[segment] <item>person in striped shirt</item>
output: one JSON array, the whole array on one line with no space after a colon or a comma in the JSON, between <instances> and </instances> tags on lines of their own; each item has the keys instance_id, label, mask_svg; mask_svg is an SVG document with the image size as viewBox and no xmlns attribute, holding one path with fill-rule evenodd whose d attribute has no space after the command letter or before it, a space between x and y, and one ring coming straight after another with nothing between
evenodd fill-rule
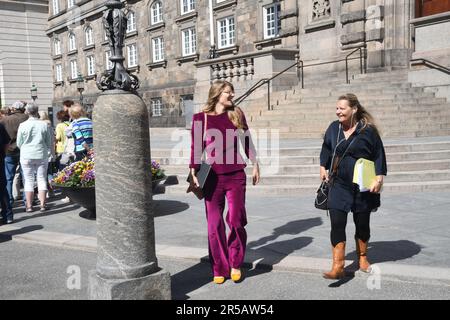
<instances>
[{"instance_id":1,"label":"person in striped shirt","mask_svg":"<svg viewBox=\"0 0 450 320\"><path fill-rule=\"evenodd\" d=\"M93 147L93 125L91 120L87 116L87 114L83 107L80 104L76 103L70 108L70 115L73 120L71 124L72 134L75 144L75 156L77 161L82 160Z\"/></svg>"}]
</instances>

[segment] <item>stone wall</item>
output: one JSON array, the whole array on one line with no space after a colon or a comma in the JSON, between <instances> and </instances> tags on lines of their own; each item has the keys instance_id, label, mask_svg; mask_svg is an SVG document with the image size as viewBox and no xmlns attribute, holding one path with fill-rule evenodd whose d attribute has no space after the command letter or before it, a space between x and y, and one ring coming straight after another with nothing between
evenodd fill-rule
<instances>
[{"instance_id":1,"label":"stone wall","mask_svg":"<svg viewBox=\"0 0 450 320\"><path fill-rule=\"evenodd\" d=\"M51 104L53 96L50 52L49 41L44 32L47 26L48 8L48 1L0 1L0 100L2 105L10 106L16 100L31 101L30 91L32 84L36 84L38 97L36 101L42 109L46 110Z\"/></svg>"}]
</instances>

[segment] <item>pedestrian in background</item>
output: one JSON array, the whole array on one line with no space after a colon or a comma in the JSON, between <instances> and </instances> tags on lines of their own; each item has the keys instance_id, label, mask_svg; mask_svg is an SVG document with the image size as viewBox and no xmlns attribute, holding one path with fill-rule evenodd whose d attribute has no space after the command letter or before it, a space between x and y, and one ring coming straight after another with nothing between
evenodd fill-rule
<instances>
[{"instance_id":1,"label":"pedestrian in background","mask_svg":"<svg viewBox=\"0 0 450 320\"><path fill-rule=\"evenodd\" d=\"M320 180L328 180L331 185L328 197L328 206L331 223L331 231L330 235L332 247L333 264L330 272L324 273L324 277L330 279L338 279L344 276L346 237L345 231L348 212L352 211L356 229L355 238L359 269L368 273L370 266L367 256L368 241L370 237L370 218L371 212L376 211L380 204L380 192L387 169L384 147L377 128L371 115L359 102L355 95L349 93L338 98L336 109L337 121L332 122L326 131L320 155ZM360 192L358 185L353 183L353 174L356 161L361 158L373 161L375 165L376 178L370 187L370 192Z\"/></svg>"},{"instance_id":2,"label":"pedestrian in background","mask_svg":"<svg viewBox=\"0 0 450 320\"><path fill-rule=\"evenodd\" d=\"M74 139L75 147L75 157L77 161L81 160L86 157L88 153L93 147L93 126L92 121L87 116L86 112L82 106L78 103L74 103L74 105L70 108L69 113L72 119L72 122L70 126L72 131L72 135Z\"/></svg>"},{"instance_id":3,"label":"pedestrian in background","mask_svg":"<svg viewBox=\"0 0 450 320\"><path fill-rule=\"evenodd\" d=\"M2 222L8 224L13 223L13 215L12 206L10 202L9 195L6 188L6 184L5 169L3 171L5 154L5 150L11 141L7 131L4 126L4 125L0 123L0 183L0 202L1 206Z\"/></svg>"},{"instance_id":4,"label":"pedestrian in background","mask_svg":"<svg viewBox=\"0 0 450 320\"><path fill-rule=\"evenodd\" d=\"M15 101L12 105L10 109L10 114L4 117L1 121L5 128L11 140L5 154L4 165L4 169L6 177L6 186L8 193L10 204L12 206L14 202L13 185L16 174L16 171L19 165L20 159L20 150L16 143L19 125L24 122L28 119L28 115L24 114L27 103L23 101Z\"/></svg>"},{"instance_id":5,"label":"pedestrian in background","mask_svg":"<svg viewBox=\"0 0 450 320\"><path fill-rule=\"evenodd\" d=\"M246 249L247 235L245 228L247 221L245 205L246 183L245 163L238 151L238 133L246 134L245 149L246 156L253 162L253 184L258 184L260 177L260 173L255 151L248 133L249 129L243 111L233 104L234 88L232 84L226 81L216 81L210 88L207 102L202 112L193 115L190 169L193 177L189 188L199 188L199 183L196 174L200 167L202 153L205 147L207 162L211 164L211 171L203 188L208 228L208 239L209 255L213 273L213 281L218 284L223 283L230 276L234 282L240 281L242 276L241 267L243 263ZM226 220L230 230L227 238L225 231L225 224L223 218L223 213L226 198L228 205ZM197 137L205 137L201 144L195 143ZM227 139L227 134L235 133L232 139ZM231 150L232 157L227 156ZM215 135L220 132L221 138Z\"/></svg>"},{"instance_id":6,"label":"pedestrian in background","mask_svg":"<svg viewBox=\"0 0 450 320\"><path fill-rule=\"evenodd\" d=\"M51 133L47 123L39 119L38 106L34 103L26 106L26 112L29 116L28 120L20 124L17 135L17 145L20 149L20 161L24 176L24 187L26 198L26 212L33 212L32 202L34 193L35 174L36 175L38 188L38 195L40 202L40 210L43 211L47 210L46 202L47 186L47 178L48 156L52 146Z\"/></svg>"}]
</instances>

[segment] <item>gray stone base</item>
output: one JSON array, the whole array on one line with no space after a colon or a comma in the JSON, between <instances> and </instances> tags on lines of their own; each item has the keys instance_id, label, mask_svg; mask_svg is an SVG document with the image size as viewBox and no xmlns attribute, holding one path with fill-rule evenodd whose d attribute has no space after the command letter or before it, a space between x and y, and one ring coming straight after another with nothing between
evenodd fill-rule
<instances>
[{"instance_id":1,"label":"gray stone base","mask_svg":"<svg viewBox=\"0 0 450 320\"><path fill-rule=\"evenodd\" d=\"M88 295L90 300L171 300L171 282L169 273L161 271L142 278L126 279L104 279L98 276L95 270L89 271L89 282Z\"/></svg>"}]
</instances>

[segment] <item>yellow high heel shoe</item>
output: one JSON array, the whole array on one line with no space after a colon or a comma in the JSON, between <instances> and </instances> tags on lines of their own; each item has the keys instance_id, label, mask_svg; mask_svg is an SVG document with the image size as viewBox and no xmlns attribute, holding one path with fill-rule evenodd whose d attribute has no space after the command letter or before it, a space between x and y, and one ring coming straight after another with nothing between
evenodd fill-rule
<instances>
[{"instance_id":1,"label":"yellow high heel shoe","mask_svg":"<svg viewBox=\"0 0 450 320\"><path fill-rule=\"evenodd\" d=\"M241 280L242 274L240 269L236 269L232 268L231 271L231 279L235 282L239 282Z\"/></svg>"},{"instance_id":2,"label":"yellow high heel shoe","mask_svg":"<svg viewBox=\"0 0 450 320\"><path fill-rule=\"evenodd\" d=\"M225 281L225 277L221 276L214 276L213 281L216 284L223 284Z\"/></svg>"}]
</instances>

